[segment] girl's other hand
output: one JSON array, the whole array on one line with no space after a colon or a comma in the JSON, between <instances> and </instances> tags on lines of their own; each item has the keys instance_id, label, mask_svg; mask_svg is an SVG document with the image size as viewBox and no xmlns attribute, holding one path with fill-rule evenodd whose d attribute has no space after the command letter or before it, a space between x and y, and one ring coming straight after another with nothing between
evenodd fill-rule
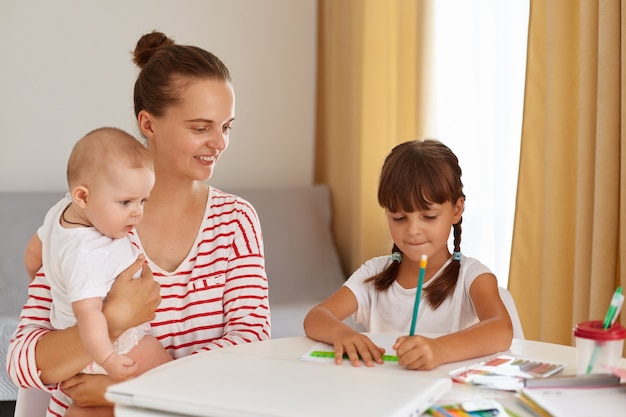
<instances>
[{"instance_id":1,"label":"girl's other hand","mask_svg":"<svg viewBox=\"0 0 626 417\"><path fill-rule=\"evenodd\" d=\"M406 367L407 369L418 370L431 370L443 363L438 353L442 351L442 347L438 345L437 340L417 335L415 336L400 336L392 347L396 350L399 365Z\"/></svg>"},{"instance_id":2,"label":"girl's other hand","mask_svg":"<svg viewBox=\"0 0 626 417\"><path fill-rule=\"evenodd\" d=\"M134 263L121 273L115 281L104 303L103 311L107 319L110 335L113 341L118 338L125 330L154 319L156 309L160 303L160 284L153 279L152 272L145 261L145 257L142 253ZM137 278L132 277L142 268L141 276Z\"/></svg>"},{"instance_id":3,"label":"girl's other hand","mask_svg":"<svg viewBox=\"0 0 626 417\"><path fill-rule=\"evenodd\" d=\"M335 360L335 364L341 364L344 356L347 355L350 361L353 366L360 366L361 361L368 367L374 366L374 363L383 364L382 356L386 349L377 346L365 335L351 329L344 330L334 338Z\"/></svg>"}]
</instances>

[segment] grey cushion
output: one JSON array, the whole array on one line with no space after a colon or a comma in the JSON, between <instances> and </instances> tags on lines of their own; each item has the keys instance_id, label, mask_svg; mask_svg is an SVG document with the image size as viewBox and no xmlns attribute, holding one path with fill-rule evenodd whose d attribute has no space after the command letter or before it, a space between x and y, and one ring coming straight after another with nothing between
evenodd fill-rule
<instances>
[{"instance_id":1,"label":"grey cushion","mask_svg":"<svg viewBox=\"0 0 626 417\"><path fill-rule=\"evenodd\" d=\"M24 267L23 257L26 245L43 221L45 215L50 207L66 193L62 192L1 192L0 198L0 315L11 315L18 316L26 299L29 279Z\"/></svg>"},{"instance_id":2,"label":"grey cushion","mask_svg":"<svg viewBox=\"0 0 626 417\"><path fill-rule=\"evenodd\" d=\"M270 288L270 301L278 303L288 303L296 301L318 301L326 297L343 283L344 277L331 233L331 209L330 194L327 186L318 185L306 187L277 189L237 190L231 191L247 200L255 207L259 216L265 245L266 267Z\"/></svg>"},{"instance_id":3,"label":"grey cushion","mask_svg":"<svg viewBox=\"0 0 626 417\"><path fill-rule=\"evenodd\" d=\"M17 326L20 312L26 300L29 278L24 267L23 258L26 245L41 224L48 209L63 196L64 192L1 192L0 197L0 363L0 400L15 400L17 396L17 389L7 377L5 363L8 344L13 333Z\"/></svg>"},{"instance_id":4,"label":"grey cushion","mask_svg":"<svg viewBox=\"0 0 626 417\"><path fill-rule=\"evenodd\" d=\"M304 317L310 308L331 294L341 286L345 278L331 233L332 210L329 188L324 185L287 188L223 190L236 194L249 201L256 209L260 220L265 245L266 271L268 276L273 338L304 335L302 324Z\"/></svg>"},{"instance_id":5,"label":"grey cushion","mask_svg":"<svg viewBox=\"0 0 626 417\"><path fill-rule=\"evenodd\" d=\"M7 353L8 344L12 335L16 328L18 323L18 318L11 316L0 316L0 364L3 368L0 368L0 401L15 400L17 396L17 387L10 381L6 372L5 362Z\"/></svg>"}]
</instances>

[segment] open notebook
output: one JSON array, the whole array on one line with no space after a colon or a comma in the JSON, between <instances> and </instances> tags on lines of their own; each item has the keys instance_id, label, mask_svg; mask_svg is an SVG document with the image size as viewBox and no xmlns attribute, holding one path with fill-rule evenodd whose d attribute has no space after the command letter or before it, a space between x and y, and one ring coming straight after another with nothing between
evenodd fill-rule
<instances>
[{"instance_id":1,"label":"open notebook","mask_svg":"<svg viewBox=\"0 0 626 417\"><path fill-rule=\"evenodd\" d=\"M194 355L168 363L137 378L110 386L105 397L114 403L139 409L145 408L150 416L149 410L194 416L235 417L247 416L264 417L332 417L347 416L398 417L419 416L452 387L450 378L428 376L416 371L410 371L397 368L393 370L361 367L356 368L348 365L321 364L298 360L285 360L233 354L225 351L214 351Z\"/></svg>"}]
</instances>

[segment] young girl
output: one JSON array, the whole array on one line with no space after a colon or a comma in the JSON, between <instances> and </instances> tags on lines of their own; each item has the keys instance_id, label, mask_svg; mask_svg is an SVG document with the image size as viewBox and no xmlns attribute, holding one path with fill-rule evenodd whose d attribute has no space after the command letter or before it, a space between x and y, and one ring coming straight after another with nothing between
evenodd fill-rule
<instances>
[{"instance_id":1,"label":"young girl","mask_svg":"<svg viewBox=\"0 0 626 417\"><path fill-rule=\"evenodd\" d=\"M356 323L363 323L369 332L409 332L411 323L422 254L427 256L422 295L415 329L416 335L399 337L393 346L397 353L400 365L410 369L430 370L442 364L486 355L507 349L511 344L513 332L510 317L500 298L496 277L477 260L462 255L460 251L461 225L465 199L458 159L448 147L435 140L416 140L397 145L387 157L382 168L378 192L378 203L384 208L393 245L392 254L371 259L359 268L339 290L311 310L304 319L305 334L313 339L334 345L336 363L340 364L345 353L354 366L359 366L361 360L368 366L381 362L384 349L375 345L367 336L352 329L342 321L352 315ZM447 244L451 227L454 233L454 253L450 254ZM416 333L435 333L443 335L436 337L420 336Z\"/></svg>"}]
</instances>

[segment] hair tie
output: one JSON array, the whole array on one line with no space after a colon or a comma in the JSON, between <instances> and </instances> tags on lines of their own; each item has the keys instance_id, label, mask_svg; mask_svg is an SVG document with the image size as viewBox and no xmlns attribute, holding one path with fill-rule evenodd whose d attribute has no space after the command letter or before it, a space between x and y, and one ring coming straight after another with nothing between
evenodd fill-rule
<instances>
[{"instance_id":1,"label":"hair tie","mask_svg":"<svg viewBox=\"0 0 626 417\"><path fill-rule=\"evenodd\" d=\"M461 259L462 253L460 252L453 252L453 259L457 261L460 261Z\"/></svg>"},{"instance_id":2,"label":"hair tie","mask_svg":"<svg viewBox=\"0 0 626 417\"><path fill-rule=\"evenodd\" d=\"M401 263L402 259L402 254L403 253L395 251L397 252L393 252L391 256L393 262L394 261L400 263Z\"/></svg>"}]
</instances>

